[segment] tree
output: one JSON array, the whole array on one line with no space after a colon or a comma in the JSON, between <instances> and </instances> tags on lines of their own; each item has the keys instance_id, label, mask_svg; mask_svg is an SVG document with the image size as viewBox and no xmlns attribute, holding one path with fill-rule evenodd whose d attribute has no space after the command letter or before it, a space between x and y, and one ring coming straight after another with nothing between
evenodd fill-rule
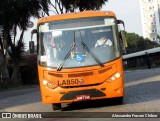
<instances>
[{"instance_id":1,"label":"tree","mask_svg":"<svg viewBox=\"0 0 160 121\"><path fill-rule=\"evenodd\" d=\"M55 0L55 1L50 3L52 8L54 9L49 11L55 12L53 13L55 14L61 14L69 12L67 10L67 8L66 10L62 4L62 0Z\"/></svg>"},{"instance_id":2,"label":"tree","mask_svg":"<svg viewBox=\"0 0 160 121\"><path fill-rule=\"evenodd\" d=\"M91 10L97 10L101 9L103 5L107 2L109 1L107 0L55 0L55 2L50 5L54 8L54 13L58 14L62 14L65 13L78 11Z\"/></svg>"},{"instance_id":3,"label":"tree","mask_svg":"<svg viewBox=\"0 0 160 121\"><path fill-rule=\"evenodd\" d=\"M136 52L141 51L148 49L150 49L156 47L160 47L160 45L157 43L152 41L147 38L142 38L144 37L137 35L139 34L131 33L126 33L126 36L128 44L127 50L127 54Z\"/></svg>"},{"instance_id":4,"label":"tree","mask_svg":"<svg viewBox=\"0 0 160 121\"><path fill-rule=\"evenodd\" d=\"M109 1L107 0L69 0L71 1L65 0L61 0L62 4L66 9L68 11L74 12L76 8L77 9L80 11L89 10L99 10L102 6L103 4L104 6L105 2Z\"/></svg>"},{"instance_id":5,"label":"tree","mask_svg":"<svg viewBox=\"0 0 160 121\"><path fill-rule=\"evenodd\" d=\"M130 53L132 53L136 51L137 49L137 42L139 39L139 35L134 33L127 33L126 31L126 37L128 44L127 50L127 54Z\"/></svg>"},{"instance_id":6,"label":"tree","mask_svg":"<svg viewBox=\"0 0 160 121\"><path fill-rule=\"evenodd\" d=\"M8 53L11 59L12 59L13 65L13 72L11 80L15 82L14 83L18 84L21 83L20 67L20 65L21 55L24 49L24 44L22 40L23 40L24 29L21 33L20 37L17 43L18 44L13 43L12 42L8 51Z\"/></svg>"},{"instance_id":7,"label":"tree","mask_svg":"<svg viewBox=\"0 0 160 121\"><path fill-rule=\"evenodd\" d=\"M42 11L48 14L49 8L48 10L49 6L50 0L0 0L0 30L2 31L0 43L2 45L0 45L3 52L3 65L5 65L6 55L8 51L8 48L10 48L9 54L13 62L13 65L20 65L16 63L20 63L20 62L21 50L23 46L23 37L24 31L28 28L30 20L31 17L35 17L39 18ZM16 76L12 78L14 83L20 82L19 72L19 68L20 67L16 66L15 67L14 71L18 72L15 75L13 71L13 76ZM19 40L17 46L16 44L16 40L15 40L17 33L17 28L18 28L23 31L22 32ZM6 50L5 53L4 55L4 50Z\"/></svg>"}]
</instances>

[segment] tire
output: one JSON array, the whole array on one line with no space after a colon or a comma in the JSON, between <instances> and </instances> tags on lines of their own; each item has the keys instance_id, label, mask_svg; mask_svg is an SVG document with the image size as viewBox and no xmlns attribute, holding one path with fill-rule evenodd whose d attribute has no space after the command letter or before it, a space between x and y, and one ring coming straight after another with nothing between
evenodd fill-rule
<instances>
[{"instance_id":1,"label":"tire","mask_svg":"<svg viewBox=\"0 0 160 121\"><path fill-rule=\"evenodd\" d=\"M54 110L61 110L61 103L55 103L57 104L52 104L53 111Z\"/></svg>"},{"instance_id":2,"label":"tire","mask_svg":"<svg viewBox=\"0 0 160 121\"><path fill-rule=\"evenodd\" d=\"M116 98L116 103L119 104L123 104L123 97L120 97Z\"/></svg>"}]
</instances>

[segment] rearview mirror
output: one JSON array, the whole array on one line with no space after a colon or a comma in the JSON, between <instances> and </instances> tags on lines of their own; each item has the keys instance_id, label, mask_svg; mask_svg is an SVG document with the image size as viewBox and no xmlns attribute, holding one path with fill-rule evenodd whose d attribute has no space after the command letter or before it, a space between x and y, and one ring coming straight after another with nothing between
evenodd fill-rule
<instances>
[{"instance_id":1,"label":"rearview mirror","mask_svg":"<svg viewBox=\"0 0 160 121\"><path fill-rule=\"evenodd\" d=\"M29 48L30 54L33 54L35 50L35 45L33 39L32 41L33 37L33 34L37 33L37 29L33 29L31 32L31 41L29 43Z\"/></svg>"},{"instance_id":2,"label":"rearview mirror","mask_svg":"<svg viewBox=\"0 0 160 121\"><path fill-rule=\"evenodd\" d=\"M121 42L122 46L122 54L126 54L126 47L128 47L127 41L125 33L126 32L121 30L120 33L120 37L122 41L121 40L122 44Z\"/></svg>"},{"instance_id":3,"label":"rearview mirror","mask_svg":"<svg viewBox=\"0 0 160 121\"><path fill-rule=\"evenodd\" d=\"M125 33L126 35L125 30L125 25L123 21L121 20L117 20L117 24L122 24L123 26L123 30L120 31L120 38L122 41L121 40L122 48L122 53L125 54L126 52L126 47L128 47L127 40L126 41L126 37Z\"/></svg>"},{"instance_id":4,"label":"rearview mirror","mask_svg":"<svg viewBox=\"0 0 160 121\"><path fill-rule=\"evenodd\" d=\"M123 45L125 48L128 47L127 41L125 33L125 31L120 31L122 42L123 40Z\"/></svg>"},{"instance_id":5,"label":"rearview mirror","mask_svg":"<svg viewBox=\"0 0 160 121\"><path fill-rule=\"evenodd\" d=\"M29 41L29 48L30 54L33 54L35 50L35 48L34 41Z\"/></svg>"}]
</instances>

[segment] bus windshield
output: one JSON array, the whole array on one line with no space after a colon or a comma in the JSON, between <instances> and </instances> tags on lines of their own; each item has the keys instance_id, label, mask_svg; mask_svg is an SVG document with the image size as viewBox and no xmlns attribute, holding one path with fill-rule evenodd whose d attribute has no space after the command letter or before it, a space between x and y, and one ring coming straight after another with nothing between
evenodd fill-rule
<instances>
[{"instance_id":1,"label":"bus windshield","mask_svg":"<svg viewBox=\"0 0 160 121\"><path fill-rule=\"evenodd\" d=\"M114 18L102 17L94 17L92 18L88 18L69 20L54 21L40 24L38 29L39 33L39 45L38 56L39 64L43 66L46 66L56 68L67 68L80 67L97 65L104 66L102 65L117 58L120 56L119 43L117 38L116 27L116 23Z\"/></svg>"}]
</instances>

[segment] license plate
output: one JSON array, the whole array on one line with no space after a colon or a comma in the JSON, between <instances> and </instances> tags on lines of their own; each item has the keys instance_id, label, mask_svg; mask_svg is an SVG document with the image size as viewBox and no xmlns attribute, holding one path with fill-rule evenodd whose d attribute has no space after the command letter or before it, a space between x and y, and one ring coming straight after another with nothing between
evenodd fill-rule
<instances>
[{"instance_id":1,"label":"license plate","mask_svg":"<svg viewBox=\"0 0 160 121\"><path fill-rule=\"evenodd\" d=\"M85 94L87 95L78 95L77 94L76 99L80 101L86 100L90 100L90 98L91 98L89 94Z\"/></svg>"}]
</instances>

